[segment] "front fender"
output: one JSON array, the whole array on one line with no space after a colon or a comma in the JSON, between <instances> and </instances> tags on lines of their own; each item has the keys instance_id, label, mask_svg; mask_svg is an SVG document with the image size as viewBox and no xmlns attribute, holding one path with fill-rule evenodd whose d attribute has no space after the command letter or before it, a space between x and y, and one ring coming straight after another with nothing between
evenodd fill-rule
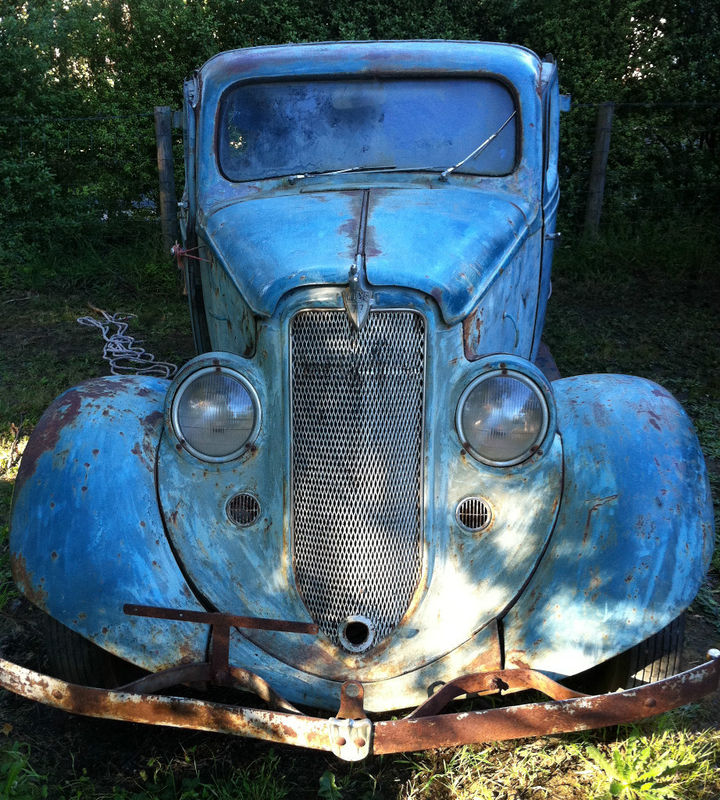
<instances>
[{"instance_id":1,"label":"front fender","mask_svg":"<svg viewBox=\"0 0 720 800\"><path fill-rule=\"evenodd\" d=\"M588 375L553 382L564 452L565 486L557 523L547 550L526 589L504 619L507 665L527 665L561 676L578 673L643 641L677 617L695 597L711 558L714 543L713 510L703 456L693 427L684 411L667 391L645 379L615 375Z\"/></svg>"},{"instance_id":2,"label":"front fender","mask_svg":"<svg viewBox=\"0 0 720 800\"><path fill-rule=\"evenodd\" d=\"M180 570L166 538L157 502L155 479L156 452L162 432L164 399L169 382L152 377L126 376L90 380L65 392L52 403L34 430L23 457L14 492L10 541L13 576L23 593L44 611L100 646L148 669L161 669L183 661L204 661L207 644L206 626L124 616L123 604L132 603L202 610Z\"/></svg>"}]
</instances>

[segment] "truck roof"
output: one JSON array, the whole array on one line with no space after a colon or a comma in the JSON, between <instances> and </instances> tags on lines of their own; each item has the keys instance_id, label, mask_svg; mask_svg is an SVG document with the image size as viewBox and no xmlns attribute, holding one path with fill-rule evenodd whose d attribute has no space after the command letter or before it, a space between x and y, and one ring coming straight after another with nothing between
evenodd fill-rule
<instances>
[{"instance_id":1,"label":"truck roof","mask_svg":"<svg viewBox=\"0 0 720 800\"><path fill-rule=\"evenodd\" d=\"M247 48L223 52L211 58L200 70L200 79L203 84L227 85L240 80L273 79L287 76L376 75L399 73L406 74L456 74L481 73L503 78L516 86L528 82L536 84L542 66L539 57L529 49L518 45L469 41L425 40L405 40L401 41L366 41L289 44Z\"/></svg>"}]
</instances>

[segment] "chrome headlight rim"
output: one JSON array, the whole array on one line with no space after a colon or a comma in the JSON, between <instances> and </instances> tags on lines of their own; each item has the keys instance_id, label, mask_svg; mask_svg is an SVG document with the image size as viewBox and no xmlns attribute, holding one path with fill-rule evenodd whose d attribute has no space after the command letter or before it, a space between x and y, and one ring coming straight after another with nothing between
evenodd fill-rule
<instances>
[{"instance_id":1,"label":"chrome headlight rim","mask_svg":"<svg viewBox=\"0 0 720 800\"><path fill-rule=\"evenodd\" d=\"M257 437L261 422L261 409L258 395L252 383L236 368L220 363L215 357L211 364L195 363L186 371L179 378L170 399L168 416L171 430L179 445L192 456L204 462L215 464L221 464L236 460L246 453ZM185 438L179 423L178 414L179 405L185 391L197 380L206 374L223 374L239 382L248 393L253 407L254 415L253 425L248 437L242 445L230 453L220 456L206 454L191 445Z\"/></svg>"},{"instance_id":2,"label":"chrome headlight rim","mask_svg":"<svg viewBox=\"0 0 720 800\"><path fill-rule=\"evenodd\" d=\"M457 404L455 418L456 429L463 448L476 460L490 467L506 468L522 465L537 454L542 454L544 445L555 429L555 409L550 385L540 371L530 362L519 363L514 359L508 359L508 363L494 359L484 365L485 368L470 381L461 394ZM531 390L539 400L542 412L542 419L540 429L532 444L521 453L511 459L499 460L489 458L476 450L470 443L463 429L462 414L465 403L471 392L481 383L493 377L505 377L517 380Z\"/></svg>"}]
</instances>

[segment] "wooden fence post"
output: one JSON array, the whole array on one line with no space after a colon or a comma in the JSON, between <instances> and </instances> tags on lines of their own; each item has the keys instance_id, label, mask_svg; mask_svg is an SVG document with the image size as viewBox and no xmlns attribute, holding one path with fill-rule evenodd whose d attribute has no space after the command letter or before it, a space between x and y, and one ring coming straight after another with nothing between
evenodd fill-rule
<instances>
[{"instance_id":1,"label":"wooden fence post","mask_svg":"<svg viewBox=\"0 0 720 800\"><path fill-rule=\"evenodd\" d=\"M598 233L603 203L606 170L610 144L611 131L615 104L611 101L601 103L598 109L594 146L584 225L584 232L586 236L596 236Z\"/></svg>"},{"instance_id":2,"label":"wooden fence post","mask_svg":"<svg viewBox=\"0 0 720 800\"><path fill-rule=\"evenodd\" d=\"M177 200L174 175L174 166L172 146L172 113L169 106L155 107L154 112L160 196L160 208L163 248L165 253L169 255L172 247L179 237L179 229L177 215Z\"/></svg>"}]
</instances>

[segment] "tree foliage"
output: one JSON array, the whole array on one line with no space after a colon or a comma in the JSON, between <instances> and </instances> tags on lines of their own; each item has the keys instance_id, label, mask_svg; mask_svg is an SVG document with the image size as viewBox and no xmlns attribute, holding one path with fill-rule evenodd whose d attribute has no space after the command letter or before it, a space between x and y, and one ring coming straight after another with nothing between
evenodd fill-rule
<instances>
[{"instance_id":1,"label":"tree foliage","mask_svg":"<svg viewBox=\"0 0 720 800\"><path fill-rule=\"evenodd\" d=\"M720 10L715 0L554 0L540 4L527 0L137 0L0 0L0 93L4 99L0 123L0 182L4 197L1 222L4 268L35 275L47 251L72 255L92 240L147 238L147 222L156 192L152 119L148 115L157 104L180 108L182 79L217 51L239 47L314 40L436 38L497 40L524 44L542 55L552 51L559 61L562 90L573 95L577 110L564 119L563 170L566 219L572 224L580 220L593 138L595 103L611 99L624 104L666 104L660 108L635 105L617 107L608 184L613 198L607 207L608 218L627 219L631 205L676 207L687 202L695 187L703 185L702 207L717 205L717 135L720 95ZM677 103L716 103L697 109Z\"/></svg>"}]
</instances>

